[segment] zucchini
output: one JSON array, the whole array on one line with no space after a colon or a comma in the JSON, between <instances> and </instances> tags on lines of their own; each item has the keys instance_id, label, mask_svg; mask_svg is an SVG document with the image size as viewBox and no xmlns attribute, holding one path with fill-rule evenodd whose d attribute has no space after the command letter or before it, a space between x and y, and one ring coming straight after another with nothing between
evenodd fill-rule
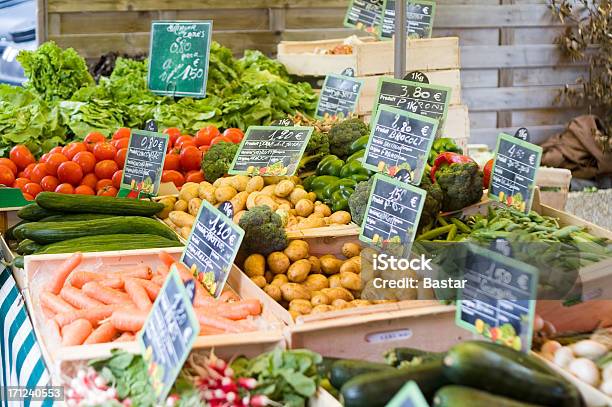
<instances>
[{"instance_id":1,"label":"zucchini","mask_svg":"<svg viewBox=\"0 0 612 407\"><path fill-rule=\"evenodd\" d=\"M36 203L47 210L71 213L98 213L119 215L152 216L164 208L163 204L150 201L127 198L123 198L99 196L62 194L51 192L41 192L36 197Z\"/></svg>"},{"instance_id":2,"label":"zucchini","mask_svg":"<svg viewBox=\"0 0 612 407\"><path fill-rule=\"evenodd\" d=\"M502 396L511 397L520 401L548 406L563 407L577 407L581 405L580 396L576 388L564 379L558 376L545 373L528 365L525 361L529 356L500 345L476 341L468 341L453 346L444 358L444 373L449 380L455 384L472 387Z\"/></svg>"},{"instance_id":3,"label":"zucchini","mask_svg":"<svg viewBox=\"0 0 612 407\"><path fill-rule=\"evenodd\" d=\"M12 233L15 239L15 240L20 241L24 239L23 231L26 225L27 225L33 222L28 222L20 224L13 229Z\"/></svg>"},{"instance_id":4,"label":"zucchini","mask_svg":"<svg viewBox=\"0 0 612 407\"><path fill-rule=\"evenodd\" d=\"M433 406L436 407L521 407L537 407L537 405L525 403L504 397L498 396L479 390L462 386L450 385L442 388L435 394Z\"/></svg>"},{"instance_id":5,"label":"zucchini","mask_svg":"<svg viewBox=\"0 0 612 407\"><path fill-rule=\"evenodd\" d=\"M86 236L120 234L144 234L157 235L170 240L178 241L178 235L166 225L158 221L151 218L132 216L124 216L122 217L113 217L102 219L83 221L51 222L35 222L24 225L21 232L24 237L35 241L42 244L47 244Z\"/></svg>"},{"instance_id":6,"label":"zucchini","mask_svg":"<svg viewBox=\"0 0 612 407\"><path fill-rule=\"evenodd\" d=\"M39 221L44 222L54 222L77 221L81 221L99 219L104 219L116 216L114 215L94 213L76 213L74 214L62 214L54 215L44 218Z\"/></svg>"},{"instance_id":7,"label":"zucchini","mask_svg":"<svg viewBox=\"0 0 612 407\"><path fill-rule=\"evenodd\" d=\"M323 358L322 362L317 365L317 370L320 377L327 378L329 377L333 364L344 359L332 357L323 357Z\"/></svg>"},{"instance_id":8,"label":"zucchini","mask_svg":"<svg viewBox=\"0 0 612 407\"><path fill-rule=\"evenodd\" d=\"M15 228L16 228L23 224L30 222L31 221L23 220L18 223L8 228L4 235L5 239L5 240L9 241L10 240L17 240L17 239L14 234L14 232Z\"/></svg>"},{"instance_id":9,"label":"zucchini","mask_svg":"<svg viewBox=\"0 0 612 407\"><path fill-rule=\"evenodd\" d=\"M339 360L332 364L330 372L330 382L335 388L339 389L347 382L354 377L367 373L394 370L396 369L386 364L358 360L347 359L343 360Z\"/></svg>"},{"instance_id":10,"label":"zucchini","mask_svg":"<svg viewBox=\"0 0 612 407\"><path fill-rule=\"evenodd\" d=\"M52 210L47 209L43 208L36 203L31 203L21 208L17 213L18 217L24 220L34 221L38 221L46 217L58 214L58 213Z\"/></svg>"},{"instance_id":11,"label":"zucchini","mask_svg":"<svg viewBox=\"0 0 612 407\"><path fill-rule=\"evenodd\" d=\"M443 357L444 353L432 352L425 351L413 348L405 347L401 347L399 348L395 348L385 353L385 359L388 364L397 367L403 362L410 362L418 360L423 361L439 358Z\"/></svg>"},{"instance_id":12,"label":"zucchini","mask_svg":"<svg viewBox=\"0 0 612 407\"><path fill-rule=\"evenodd\" d=\"M36 252L35 255L42 254L71 253L76 251L89 252L111 251L118 250L128 250L152 248L178 247L183 245L178 241L170 240L156 235L142 234L115 234L113 235L105 235L89 236L66 240L46 245Z\"/></svg>"},{"instance_id":13,"label":"zucchini","mask_svg":"<svg viewBox=\"0 0 612 407\"><path fill-rule=\"evenodd\" d=\"M415 381L426 398L431 399L437 390L449 383L443 373L443 367L442 360L433 360L420 365L386 371L368 373L357 376L345 383L341 390L341 396L345 407L384 407L403 386L406 382Z\"/></svg>"},{"instance_id":14,"label":"zucchini","mask_svg":"<svg viewBox=\"0 0 612 407\"><path fill-rule=\"evenodd\" d=\"M23 239L19 244L16 250L17 253L23 255L27 255L32 254L41 248L42 246L36 242L33 241L29 239Z\"/></svg>"},{"instance_id":15,"label":"zucchini","mask_svg":"<svg viewBox=\"0 0 612 407\"><path fill-rule=\"evenodd\" d=\"M16 256L13 261L13 266L17 268L22 269L24 268L24 257L22 256Z\"/></svg>"}]
</instances>

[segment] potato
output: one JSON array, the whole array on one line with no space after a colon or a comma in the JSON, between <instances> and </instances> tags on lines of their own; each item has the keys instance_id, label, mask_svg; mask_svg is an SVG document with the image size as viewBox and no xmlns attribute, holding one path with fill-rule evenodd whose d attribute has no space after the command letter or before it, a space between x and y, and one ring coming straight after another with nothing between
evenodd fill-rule
<instances>
[{"instance_id":1,"label":"potato","mask_svg":"<svg viewBox=\"0 0 612 407\"><path fill-rule=\"evenodd\" d=\"M283 252L287 255L291 262L294 262L298 260L304 259L308 257L309 249L309 245L306 241L302 240L291 240L288 246Z\"/></svg>"},{"instance_id":2,"label":"potato","mask_svg":"<svg viewBox=\"0 0 612 407\"><path fill-rule=\"evenodd\" d=\"M198 193L199 188L199 184L195 183L187 183L182 186L180 191L179 194L179 199L189 202L192 199L199 196Z\"/></svg>"},{"instance_id":3,"label":"potato","mask_svg":"<svg viewBox=\"0 0 612 407\"><path fill-rule=\"evenodd\" d=\"M223 202L231 200L237 193L236 189L230 186L224 186L217 188L215 191L215 198L217 202Z\"/></svg>"},{"instance_id":4,"label":"potato","mask_svg":"<svg viewBox=\"0 0 612 407\"><path fill-rule=\"evenodd\" d=\"M275 185L274 194L279 197L283 198L289 196L295 187L294 183L292 181L288 180L284 180Z\"/></svg>"},{"instance_id":5,"label":"potato","mask_svg":"<svg viewBox=\"0 0 612 407\"><path fill-rule=\"evenodd\" d=\"M288 282L288 277L284 274L275 274L273 278L271 283L269 284L279 286L279 287Z\"/></svg>"},{"instance_id":6,"label":"potato","mask_svg":"<svg viewBox=\"0 0 612 407\"><path fill-rule=\"evenodd\" d=\"M275 275L270 271L268 269L266 272L265 270L264 276L266 279L269 285L273 280Z\"/></svg>"},{"instance_id":7,"label":"potato","mask_svg":"<svg viewBox=\"0 0 612 407\"><path fill-rule=\"evenodd\" d=\"M335 310L341 310L351 308L353 308L352 302L348 302L344 300L340 299L335 299L337 300L332 301L332 308Z\"/></svg>"},{"instance_id":8,"label":"potato","mask_svg":"<svg viewBox=\"0 0 612 407\"><path fill-rule=\"evenodd\" d=\"M306 198L308 194L303 188L298 188L300 187L296 186L289 196L289 200L290 200L293 206L295 206L299 200L304 199L308 199Z\"/></svg>"},{"instance_id":9,"label":"potato","mask_svg":"<svg viewBox=\"0 0 612 407\"><path fill-rule=\"evenodd\" d=\"M342 287L339 274L334 274L328 278L330 288Z\"/></svg>"},{"instance_id":10,"label":"potato","mask_svg":"<svg viewBox=\"0 0 612 407\"><path fill-rule=\"evenodd\" d=\"M228 186L229 184L228 179L230 178L226 177L221 177L214 181L212 185L216 188L218 188L224 186Z\"/></svg>"},{"instance_id":11,"label":"potato","mask_svg":"<svg viewBox=\"0 0 612 407\"><path fill-rule=\"evenodd\" d=\"M256 191L260 191L263 189L264 185L264 181L263 177L259 176L255 176L250 179L247 183L245 190L246 192L251 193Z\"/></svg>"},{"instance_id":12,"label":"potato","mask_svg":"<svg viewBox=\"0 0 612 407\"><path fill-rule=\"evenodd\" d=\"M260 254L251 254L245 259L244 264L244 270L248 277L264 276L265 272L266 260L264 256Z\"/></svg>"},{"instance_id":13,"label":"potato","mask_svg":"<svg viewBox=\"0 0 612 407\"><path fill-rule=\"evenodd\" d=\"M300 216L307 217L314 211L314 206L313 202L307 199L302 199L295 204L296 214Z\"/></svg>"},{"instance_id":14,"label":"potato","mask_svg":"<svg viewBox=\"0 0 612 407\"><path fill-rule=\"evenodd\" d=\"M265 176L267 177L263 177L264 183L266 186L271 185L275 185L282 181L283 180L287 178L283 176Z\"/></svg>"},{"instance_id":15,"label":"potato","mask_svg":"<svg viewBox=\"0 0 612 407\"><path fill-rule=\"evenodd\" d=\"M301 299L310 300L310 293L308 289L299 284L295 283L285 283L280 287L283 299L287 301L291 301L297 299Z\"/></svg>"},{"instance_id":16,"label":"potato","mask_svg":"<svg viewBox=\"0 0 612 407\"><path fill-rule=\"evenodd\" d=\"M332 301L336 299L342 299L346 301L350 301L354 300L354 297L351 292L341 287L337 287L335 288L326 288L321 290L321 293L322 292L328 296Z\"/></svg>"},{"instance_id":17,"label":"potato","mask_svg":"<svg viewBox=\"0 0 612 407\"><path fill-rule=\"evenodd\" d=\"M322 216L323 217L328 217L332 214L331 210L328 205L324 204L320 202L316 202L314 208L314 213Z\"/></svg>"},{"instance_id":18,"label":"potato","mask_svg":"<svg viewBox=\"0 0 612 407\"><path fill-rule=\"evenodd\" d=\"M184 212L175 210L169 213L169 217L172 222L179 227L192 227L195 221L195 216Z\"/></svg>"},{"instance_id":19,"label":"potato","mask_svg":"<svg viewBox=\"0 0 612 407\"><path fill-rule=\"evenodd\" d=\"M247 198L246 205L247 209L251 209L256 206L255 202L255 198L258 196L259 192L255 191L255 192L250 192Z\"/></svg>"},{"instance_id":20,"label":"potato","mask_svg":"<svg viewBox=\"0 0 612 407\"><path fill-rule=\"evenodd\" d=\"M275 194L274 193L276 186L276 184L271 184L273 185L266 185L260 192L261 194L266 195L271 197Z\"/></svg>"},{"instance_id":21,"label":"potato","mask_svg":"<svg viewBox=\"0 0 612 407\"><path fill-rule=\"evenodd\" d=\"M355 274L359 274L361 270L355 261L351 259L350 259L343 262L342 265L339 270L340 273L347 272L353 273Z\"/></svg>"},{"instance_id":22,"label":"potato","mask_svg":"<svg viewBox=\"0 0 612 407\"><path fill-rule=\"evenodd\" d=\"M174 205L174 211L187 212L188 208L188 202L180 199L176 201L176 202Z\"/></svg>"},{"instance_id":23,"label":"potato","mask_svg":"<svg viewBox=\"0 0 612 407\"><path fill-rule=\"evenodd\" d=\"M325 294L321 292L316 292L318 293L312 293L311 302L312 305L315 306L323 304L328 305L331 303L331 299Z\"/></svg>"},{"instance_id":24,"label":"potato","mask_svg":"<svg viewBox=\"0 0 612 407\"><path fill-rule=\"evenodd\" d=\"M309 300L301 299L293 299L289 304L289 310L291 311L295 311L299 313L304 315L308 314L312 311L312 307L313 307Z\"/></svg>"},{"instance_id":25,"label":"potato","mask_svg":"<svg viewBox=\"0 0 612 407\"><path fill-rule=\"evenodd\" d=\"M248 211L244 210L242 210L240 211L234 215L233 220L233 221L235 224L239 224L241 217Z\"/></svg>"},{"instance_id":26,"label":"potato","mask_svg":"<svg viewBox=\"0 0 612 407\"><path fill-rule=\"evenodd\" d=\"M178 227L168 218L164 219L163 218L163 222L171 228L176 230Z\"/></svg>"},{"instance_id":27,"label":"potato","mask_svg":"<svg viewBox=\"0 0 612 407\"><path fill-rule=\"evenodd\" d=\"M361 279L359 275L352 272L347 272L345 271L331 277L339 276L341 286L349 290L358 291L362 289Z\"/></svg>"},{"instance_id":28,"label":"potato","mask_svg":"<svg viewBox=\"0 0 612 407\"><path fill-rule=\"evenodd\" d=\"M272 273L277 274L286 273L290 265L290 261L288 257L282 252L273 252L268 255L267 260L268 267Z\"/></svg>"},{"instance_id":29,"label":"potato","mask_svg":"<svg viewBox=\"0 0 612 407\"><path fill-rule=\"evenodd\" d=\"M165 197L167 198L160 199L158 202L165 206L164 207L161 211L155 215L161 219L165 219L168 218L169 214L174 208L176 198L172 197Z\"/></svg>"},{"instance_id":30,"label":"potato","mask_svg":"<svg viewBox=\"0 0 612 407\"><path fill-rule=\"evenodd\" d=\"M294 227L295 230L299 230L317 228L326 226L326 224L323 218L315 217L311 217L313 216L303 219Z\"/></svg>"},{"instance_id":31,"label":"potato","mask_svg":"<svg viewBox=\"0 0 612 407\"><path fill-rule=\"evenodd\" d=\"M359 255L361 251L361 247L359 244L352 242L348 242L343 244L342 249L342 254L348 259Z\"/></svg>"},{"instance_id":32,"label":"potato","mask_svg":"<svg viewBox=\"0 0 612 407\"><path fill-rule=\"evenodd\" d=\"M333 213L333 214L329 216L329 220L331 224L339 224L343 225L347 224L351 222L351 216L349 212L345 211L338 211Z\"/></svg>"},{"instance_id":33,"label":"potato","mask_svg":"<svg viewBox=\"0 0 612 407\"><path fill-rule=\"evenodd\" d=\"M315 192L309 192L307 196L305 197L314 203L317 200L317 196Z\"/></svg>"},{"instance_id":34,"label":"potato","mask_svg":"<svg viewBox=\"0 0 612 407\"><path fill-rule=\"evenodd\" d=\"M188 201L188 210L191 215L196 216L197 216L201 205L202 201L199 197L195 197Z\"/></svg>"},{"instance_id":35,"label":"potato","mask_svg":"<svg viewBox=\"0 0 612 407\"><path fill-rule=\"evenodd\" d=\"M230 200L230 201L233 207L233 209L234 213L240 212L246 208L246 205L247 199L249 195L246 191L242 191L238 193Z\"/></svg>"},{"instance_id":36,"label":"potato","mask_svg":"<svg viewBox=\"0 0 612 407\"><path fill-rule=\"evenodd\" d=\"M329 288L329 282L327 278L321 274L309 274L303 283L303 285L312 291L319 291L324 288Z\"/></svg>"},{"instance_id":37,"label":"potato","mask_svg":"<svg viewBox=\"0 0 612 407\"><path fill-rule=\"evenodd\" d=\"M244 175L236 175L234 176L229 178L227 183L239 192L245 191L248 183L250 179L248 176Z\"/></svg>"},{"instance_id":38,"label":"potato","mask_svg":"<svg viewBox=\"0 0 612 407\"><path fill-rule=\"evenodd\" d=\"M321 266L321 270L326 274L330 275L338 273L341 266L343 262L339 259L332 255L328 255L320 257Z\"/></svg>"},{"instance_id":39,"label":"potato","mask_svg":"<svg viewBox=\"0 0 612 407\"><path fill-rule=\"evenodd\" d=\"M280 210L286 211L289 215L289 211L291 210L291 208L290 204L284 203L279 203L279 205L277 209L277 211Z\"/></svg>"},{"instance_id":40,"label":"potato","mask_svg":"<svg viewBox=\"0 0 612 407\"><path fill-rule=\"evenodd\" d=\"M287 276L290 281L300 283L304 281L307 277L310 270L311 266L310 262L306 259L302 259L297 261L290 265L289 269L287 271Z\"/></svg>"},{"instance_id":41,"label":"potato","mask_svg":"<svg viewBox=\"0 0 612 407\"><path fill-rule=\"evenodd\" d=\"M351 304L356 307L368 306L371 305L370 301L366 300L358 299L354 299L356 300L351 301Z\"/></svg>"},{"instance_id":42,"label":"potato","mask_svg":"<svg viewBox=\"0 0 612 407\"><path fill-rule=\"evenodd\" d=\"M266 292L270 297L276 301L280 301L282 298L282 294L279 286L275 285L266 285L264 288L264 292Z\"/></svg>"},{"instance_id":43,"label":"potato","mask_svg":"<svg viewBox=\"0 0 612 407\"><path fill-rule=\"evenodd\" d=\"M328 312L331 311L333 311L333 307L332 307L329 305L323 304L319 304L321 305L317 305L312 309L311 314Z\"/></svg>"},{"instance_id":44,"label":"potato","mask_svg":"<svg viewBox=\"0 0 612 407\"><path fill-rule=\"evenodd\" d=\"M185 226L180 228L180 232L179 232L182 238L183 237L185 239L189 239L191 232L191 227Z\"/></svg>"},{"instance_id":45,"label":"potato","mask_svg":"<svg viewBox=\"0 0 612 407\"><path fill-rule=\"evenodd\" d=\"M199 191L199 197L202 199L207 201L213 205L215 205L217 202L215 195L216 188L212 186L206 186L204 187L200 186Z\"/></svg>"},{"instance_id":46,"label":"potato","mask_svg":"<svg viewBox=\"0 0 612 407\"><path fill-rule=\"evenodd\" d=\"M309 256L308 259L311 263L311 274L317 274L321 273L321 264L319 258L315 256Z\"/></svg>"},{"instance_id":47,"label":"potato","mask_svg":"<svg viewBox=\"0 0 612 407\"><path fill-rule=\"evenodd\" d=\"M263 288L267 285L267 283L265 279L265 277L261 276L254 276L256 277L252 277L251 279L258 287Z\"/></svg>"},{"instance_id":48,"label":"potato","mask_svg":"<svg viewBox=\"0 0 612 407\"><path fill-rule=\"evenodd\" d=\"M256 196L254 202L256 207L257 206L267 205L273 212L277 210L278 208L278 204L273 200L271 196L266 195L261 192Z\"/></svg>"}]
</instances>

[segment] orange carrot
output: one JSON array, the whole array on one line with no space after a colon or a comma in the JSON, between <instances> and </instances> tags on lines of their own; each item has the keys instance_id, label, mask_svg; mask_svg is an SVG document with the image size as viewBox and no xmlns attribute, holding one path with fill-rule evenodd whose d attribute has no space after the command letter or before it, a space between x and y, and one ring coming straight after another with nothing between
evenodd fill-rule
<instances>
[{"instance_id":1,"label":"orange carrot","mask_svg":"<svg viewBox=\"0 0 612 407\"><path fill-rule=\"evenodd\" d=\"M114 342L130 342L135 340L135 336L131 333L127 332L123 332L118 338L113 341Z\"/></svg>"},{"instance_id":2,"label":"orange carrot","mask_svg":"<svg viewBox=\"0 0 612 407\"><path fill-rule=\"evenodd\" d=\"M150 281L160 286L163 286L164 282L165 284L166 276L156 275L158 276L154 276Z\"/></svg>"},{"instance_id":3,"label":"orange carrot","mask_svg":"<svg viewBox=\"0 0 612 407\"><path fill-rule=\"evenodd\" d=\"M54 319L50 319L45 322L48 329L48 335L53 337L53 339L61 339L60 327Z\"/></svg>"},{"instance_id":4,"label":"orange carrot","mask_svg":"<svg viewBox=\"0 0 612 407\"><path fill-rule=\"evenodd\" d=\"M84 319L78 319L73 322L67 325L62 328L62 346L68 346L81 345L87 338L91 334L93 329L92 324L88 320Z\"/></svg>"},{"instance_id":5,"label":"orange carrot","mask_svg":"<svg viewBox=\"0 0 612 407\"><path fill-rule=\"evenodd\" d=\"M151 279L152 275L151 268L147 265L141 264L143 265L137 265L126 268L121 269L106 273L106 277L130 277L146 279Z\"/></svg>"},{"instance_id":6,"label":"orange carrot","mask_svg":"<svg viewBox=\"0 0 612 407\"><path fill-rule=\"evenodd\" d=\"M168 274L169 272L169 268L168 266L164 264L161 264L156 268L155 273L156 276L160 276L165 278Z\"/></svg>"},{"instance_id":7,"label":"orange carrot","mask_svg":"<svg viewBox=\"0 0 612 407\"><path fill-rule=\"evenodd\" d=\"M148 315L148 311L139 310L135 309L129 309L123 308L114 311L111 316L110 321L116 329L123 331L127 331L136 332L143 328L145 322Z\"/></svg>"},{"instance_id":8,"label":"orange carrot","mask_svg":"<svg viewBox=\"0 0 612 407\"><path fill-rule=\"evenodd\" d=\"M84 293L93 298L105 304L124 304L130 302L129 296L123 292L110 288L102 286L99 282L92 281L83 285L82 289Z\"/></svg>"},{"instance_id":9,"label":"orange carrot","mask_svg":"<svg viewBox=\"0 0 612 407\"><path fill-rule=\"evenodd\" d=\"M56 314L55 312L45 306L41 306L42 311L44 316L48 319L52 319Z\"/></svg>"},{"instance_id":10,"label":"orange carrot","mask_svg":"<svg viewBox=\"0 0 612 407\"><path fill-rule=\"evenodd\" d=\"M99 281L100 285L104 286L105 287L116 289L123 289L124 285L124 282L122 278L114 277L109 277L107 278Z\"/></svg>"},{"instance_id":11,"label":"orange carrot","mask_svg":"<svg viewBox=\"0 0 612 407\"><path fill-rule=\"evenodd\" d=\"M240 324L235 321L219 316L196 312L198 319L199 323L201 324L219 329L229 333L234 333L243 332L247 330Z\"/></svg>"},{"instance_id":12,"label":"orange carrot","mask_svg":"<svg viewBox=\"0 0 612 407\"><path fill-rule=\"evenodd\" d=\"M145 289L136 279L130 278L125 278L124 281L125 289L130 298L134 303L138 309L143 310L148 310L151 308L152 304L147 291ZM148 281L147 279L142 281Z\"/></svg>"},{"instance_id":13,"label":"orange carrot","mask_svg":"<svg viewBox=\"0 0 612 407\"><path fill-rule=\"evenodd\" d=\"M176 259L171 255L164 251L160 251L158 254L159 259L169 268L170 268L172 264L176 262Z\"/></svg>"},{"instance_id":14,"label":"orange carrot","mask_svg":"<svg viewBox=\"0 0 612 407\"><path fill-rule=\"evenodd\" d=\"M87 344L105 343L110 342L117 336L118 332L114 326L109 322L107 322L102 324L91 333L87 338L84 343Z\"/></svg>"},{"instance_id":15,"label":"orange carrot","mask_svg":"<svg viewBox=\"0 0 612 407\"><path fill-rule=\"evenodd\" d=\"M214 303L201 307L195 307L196 313L210 314L234 320L239 320L244 319L251 315L255 316L261 314L261 303L255 299L249 299L231 303Z\"/></svg>"},{"instance_id":16,"label":"orange carrot","mask_svg":"<svg viewBox=\"0 0 612 407\"><path fill-rule=\"evenodd\" d=\"M223 334L226 332L225 331L216 327L202 324L200 324L200 330L199 335L201 336L210 335Z\"/></svg>"},{"instance_id":17,"label":"orange carrot","mask_svg":"<svg viewBox=\"0 0 612 407\"><path fill-rule=\"evenodd\" d=\"M51 279L48 285L48 289L51 293L55 294L59 293L67 278L70 273L81 263L82 259L82 252L76 252L67 259L55 270Z\"/></svg>"},{"instance_id":18,"label":"orange carrot","mask_svg":"<svg viewBox=\"0 0 612 407\"><path fill-rule=\"evenodd\" d=\"M81 310L77 310L68 312L58 313L54 318L60 327L67 325L78 319L86 319L96 326L101 321L111 316L114 311L120 307L116 305L105 305L97 307Z\"/></svg>"},{"instance_id":19,"label":"orange carrot","mask_svg":"<svg viewBox=\"0 0 612 407\"><path fill-rule=\"evenodd\" d=\"M68 282L73 286L80 289L86 283L90 281L95 281L102 280L106 277L101 273L95 273L90 271L80 270L74 270L68 278Z\"/></svg>"},{"instance_id":20,"label":"orange carrot","mask_svg":"<svg viewBox=\"0 0 612 407\"><path fill-rule=\"evenodd\" d=\"M219 300L225 302L236 301L240 301L240 297L230 289L225 289L219 297Z\"/></svg>"},{"instance_id":21,"label":"orange carrot","mask_svg":"<svg viewBox=\"0 0 612 407\"><path fill-rule=\"evenodd\" d=\"M79 289L71 286L64 286L60 292L60 296L67 302L73 306L77 308L82 309L104 305L104 304L90 297L83 292Z\"/></svg>"},{"instance_id":22,"label":"orange carrot","mask_svg":"<svg viewBox=\"0 0 612 407\"><path fill-rule=\"evenodd\" d=\"M41 305L56 313L76 311L76 309L71 305L58 296L48 291L44 291L40 296Z\"/></svg>"},{"instance_id":23,"label":"orange carrot","mask_svg":"<svg viewBox=\"0 0 612 407\"><path fill-rule=\"evenodd\" d=\"M137 279L133 279L135 280L145 289L151 301L155 301L161 289L161 286L157 284L152 280Z\"/></svg>"}]
</instances>

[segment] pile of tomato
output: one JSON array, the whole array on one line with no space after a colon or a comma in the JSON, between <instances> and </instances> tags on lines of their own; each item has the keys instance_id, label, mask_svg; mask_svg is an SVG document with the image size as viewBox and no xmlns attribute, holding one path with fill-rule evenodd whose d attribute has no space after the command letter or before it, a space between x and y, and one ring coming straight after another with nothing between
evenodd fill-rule
<instances>
[{"instance_id":1,"label":"pile of tomato","mask_svg":"<svg viewBox=\"0 0 612 407\"><path fill-rule=\"evenodd\" d=\"M119 128L108 141L101 133L95 132L89 133L82 142L72 142L63 147L58 146L43 155L38 162L26 146L18 145L11 149L9 158L0 158L0 184L20 189L27 200L33 200L41 191L52 191L61 193L108 196L116 196L121 183L131 131L129 128ZM204 180L204 175L201 170L201 159L210 146L222 141L239 143L244 135L240 129L228 129L222 134L214 125L199 130L195 136L181 135L178 129L170 128L163 131L170 137L161 182L174 182L179 189L185 182L200 182Z\"/></svg>"}]
</instances>

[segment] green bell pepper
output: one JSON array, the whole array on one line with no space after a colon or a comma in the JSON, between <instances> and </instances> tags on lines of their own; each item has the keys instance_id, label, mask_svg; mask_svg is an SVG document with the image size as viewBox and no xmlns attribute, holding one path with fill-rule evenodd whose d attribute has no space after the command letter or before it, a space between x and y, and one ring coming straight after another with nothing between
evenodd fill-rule
<instances>
[{"instance_id":1,"label":"green bell pepper","mask_svg":"<svg viewBox=\"0 0 612 407\"><path fill-rule=\"evenodd\" d=\"M349 177L351 179L358 183L363 181L367 181L370 179L370 175L357 173L358 174L354 174Z\"/></svg>"},{"instance_id":2,"label":"green bell pepper","mask_svg":"<svg viewBox=\"0 0 612 407\"><path fill-rule=\"evenodd\" d=\"M315 192L318 190L322 191L326 187L331 183L333 183L339 180L339 178L335 176L325 175L321 175L323 176L317 176L311 181L310 186L310 190Z\"/></svg>"},{"instance_id":3,"label":"green bell pepper","mask_svg":"<svg viewBox=\"0 0 612 407\"><path fill-rule=\"evenodd\" d=\"M302 181L302 184L305 190L309 191L312 182L316 177L316 175L311 175L307 177Z\"/></svg>"},{"instance_id":4,"label":"green bell pepper","mask_svg":"<svg viewBox=\"0 0 612 407\"><path fill-rule=\"evenodd\" d=\"M344 178L329 184L324 188L323 193L323 197L327 200L329 200L335 191L340 190L338 189L352 188L354 189L356 185L355 181L349 178Z\"/></svg>"},{"instance_id":5,"label":"green bell pepper","mask_svg":"<svg viewBox=\"0 0 612 407\"><path fill-rule=\"evenodd\" d=\"M342 210L348 210L348 200L350 196L354 193L354 188L344 187L346 188L341 188L337 190L333 193L331 197L332 211L334 212Z\"/></svg>"},{"instance_id":6,"label":"green bell pepper","mask_svg":"<svg viewBox=\"0 0 612 407\"><path fill-rule=\"evenodd\" d=\"M316 172L317 175L328 175L339 176L341 170L345 163L342 159L335 159L331 160L322 161L317 167Z\"/></svg>"},{"instance_id":7,"label":"green bell pepper","mask_svg":"<svg viewBox=\"0 0 612 407\"><path fill-rule=\"evenodd\" d=\"M337 160L339 158L335 155L333 155L329 154L331 155L327 155L322 159L321 159L317 165L315 172L318 175L327 175L319 172L321 172L321 168L323 168L328 165L331 161Z\"/></svg>"},{"instance_id":8,"label":"green bell pepper","mask_svg":"<svg viewBox=\"0 0 612 407\"><path fill-rule=\"evenodd\" d=\"M366 148L369 140L370 135L369 134L360 137L354 141L353 142L350 147L350 153L352 154L358 151Z\"/></svg>"},{"instance_id":9,"label":"green bell pepper","mask_svg":"<svg viewBox=\"0 0 612 407\"><path fill-rule=\"evenodd\" d=\"M354 174L361 174L368 175L369 171L362 166L361 162L357 160L353 160L346 163L341 169L339 176L341 178L347 178Z\"/></svg>"},{"instance_id":10,"label":"green bell pepper","mask_svg":"<svg viewBox=\"0 0 612 407\"><path fill-rule=\"evenodd\" d=\"M366 149L362 149L360 150L359 150L349 156L346 161L347 163L352 161L355 160L359 160L365 156Z\"/></svg>"}]
</instances>

